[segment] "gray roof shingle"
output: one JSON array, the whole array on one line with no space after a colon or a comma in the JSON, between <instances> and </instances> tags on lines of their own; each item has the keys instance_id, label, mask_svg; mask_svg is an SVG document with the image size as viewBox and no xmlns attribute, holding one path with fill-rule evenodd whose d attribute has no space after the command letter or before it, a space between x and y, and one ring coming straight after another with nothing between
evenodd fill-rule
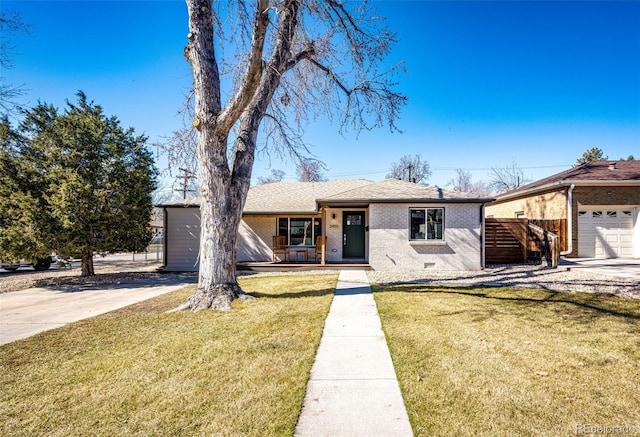
<instances>
[{"instance_id":1,"label":"gray roof shingle","mask_svg":"<svg viewBox=\"0 0 640 437\"><path fill-rule=\"evenodd\" d=\"M363 179L343 179L324 182L274 182L251 187L248 194L244 210L244 214L287 213L316 213L318 209L316 200L367 185L371 184L371 181Z\"/></svg>"},{"instance_id":2,"label":"gray roof shingle","mask_svg":"<svg viewBox=\"0 0 640 437\"><path fill-rule=\"evenodd\" d=\"M319 203L344 202L357 201L378 203L416 201L427 202L486 202L493 199L479 197L473 194L447 190L433 186L425 186L394 179L389 179L379 182L375 182L344 192L318 199Z\"/></svg>"},{"instance_id":3,"label":"gray roof shingle","mask_svg":"<svg viewBox=\"0 0 640 437\"><path fill-rule=\"evenodd\" d=\"M361 179L343 179L324 182L274 182L250 187L243 214L314 214L318 212L318 203L329 205L406 202L471 202L478 203L487 202L494 199L486 198L480 198L471 194L445 190L438 187L425 186L393 179L377 182ZM164 203L162 206L177 207L199 205L200 199L195 198Z\"/></svg>"}]
</instances>

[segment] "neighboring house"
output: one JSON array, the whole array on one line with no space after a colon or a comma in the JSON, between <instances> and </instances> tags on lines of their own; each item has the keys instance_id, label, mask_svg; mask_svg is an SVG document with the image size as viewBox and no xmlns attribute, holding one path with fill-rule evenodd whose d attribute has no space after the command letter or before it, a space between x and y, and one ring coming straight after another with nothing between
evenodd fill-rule
<instances>
[{"instance_id":1,"label":"neighboring house","mask_svg":"<svg viewBox=\"0 0 640 437\"><path fill-rule=\"evenodd\" d=\"M640 257L640 161L610 161L602 160L583 164L498 196L495 201L487 205L486 210L487 217L504 218L521 217L531 219L566 219L568 242L563 254L569 257L584 257L593 258Z\"/></svg>"},{"instance_id":2,"label":"neighboring house","mask_svg":"<svg viewBox=\"0 0 640 437\"><path fill-rule=\"evenodd\" d=\"M326 236L325 262L330 263L355 262L367 263L375 270L412 269L478 270L484 267L482 244L483 214L484 204L492 199L390 179L380 182L359 179L322 182L276 182L250 187L239 232L237 258L239 262L272 262L272 242L275 235L285 236L289 248L301 249L314 246L317 236ZM199 199L164 203L165 214L165 271L197 271L200 227ZM302 261L304 254L291 251L292 261Z\"/></svg>"}]
</instances>

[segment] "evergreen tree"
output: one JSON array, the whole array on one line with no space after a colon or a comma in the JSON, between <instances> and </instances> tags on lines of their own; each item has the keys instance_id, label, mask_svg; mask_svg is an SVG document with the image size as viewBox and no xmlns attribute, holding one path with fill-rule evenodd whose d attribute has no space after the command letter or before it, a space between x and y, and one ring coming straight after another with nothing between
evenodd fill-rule
<instances>
[{"instance_id":1,"label":"evergreen tree","mask_svg":"<svg viewBox=\"0 0 640 437\"><path fill-rule=\"evenodd\" d=\"M24 259L31 262L36 263L37 259L49 256L51 249L44 244L42 235L43 227L36 224L43 222L44 213L40 202L31 195L32 178L27 177L19 160L19 151L24 139L12 127L6 117L0 121L0 260L10 264Z\"/></svg>"},{"instance_id":2,"label":"evergreen tree","mask_svg":"<svg viewBox=\"0 0 640 437\"><path fill-rule=\"evenodd\" d=\"M583 153L582 157L578 158L575 165L579 165L608 158L606 155L605 157L602 149L595 147L588 150Z\"/></svg>"},{"instance_id":3,"label":"evergreen tree","mask_svg":"<svg viewBox=\"0 0 640 437\"><path fill-rule=\"evenodd\" d=\"M20 127L23 138L13 158L20 173L18 180L27 195L39 205L39 217L30 220L30 225L37 229L37 237L45 247L82 257L82 276L94 275L93 255L125 251L142 251L151 239L150 220L152 208L152 193L155 188L157 173L151 155L146 146L146 137L136 135L133 129L123 129L116 117L107 117L100 106L88 101L83 93L79 91L77 104L68 103L63 114L51 106L40 104L26 113L26 117Z\"/></svg>"}]
</instances>

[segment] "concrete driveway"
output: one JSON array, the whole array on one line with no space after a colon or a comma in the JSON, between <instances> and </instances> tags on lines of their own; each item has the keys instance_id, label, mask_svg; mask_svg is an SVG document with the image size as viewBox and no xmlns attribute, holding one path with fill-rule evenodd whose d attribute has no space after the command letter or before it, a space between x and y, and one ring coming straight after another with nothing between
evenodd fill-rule
<instances>
[{"instance_id":1,"label":"concrete driveway","mask_svg":"<svg viewBox=\"0 0 640 437\"><path fill-rule=\"evenodd\" d=\"M47 330L54 329L63 325L118 309L153 297L173 291L185 285L197 282L197 276L162 275L158 277L133 280L121 283L92 286L61 286L54 288L35 288L0 294L0 345L22 339Z\"/></svg>"},{"instance_id":2,"label":"concrete driveway","mask_svg":"<svg viewBox=\"0 0 640 437\"><path fill-rule=\"evenodd\" d=\"M640 280L640 258L618 258L606 259L584 258L562 258L560 264L560 266L574 270L582 270L586 269L590 272L621 278L637 280Z\"/></svg>"}]
</instances>

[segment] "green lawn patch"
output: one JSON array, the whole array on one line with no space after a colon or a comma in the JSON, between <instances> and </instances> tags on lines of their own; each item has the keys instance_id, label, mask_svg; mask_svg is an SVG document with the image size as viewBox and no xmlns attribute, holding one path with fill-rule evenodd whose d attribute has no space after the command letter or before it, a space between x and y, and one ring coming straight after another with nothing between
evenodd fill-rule
<instances>
[{"instance_id":1,"label":"green lawn patch","mask_svg":"<svg viewBox=\"0 0 640 437\"><path fill-rule=\"evenodd\" d=\"M257 300L235 304L232 312L209 311L165 313L185 301L194 290L190 287L116 311L0 347L1 362L0 435L23 436L174 436L237 436L292 435L302 403L308 378L337 281L336 275L243 278L240 283L244 290L256 296Z\"/></svg>"},{"instance_id":2,"label":"green lawn patch","mask_svg":"<svg viewBox=\"0 0 640 437\"><path fill-rule=\"evenodd\" d=\"M592 433L596 430L625 429L640 433L640 301L598 295L515 288L448 288L413 284L372 287L414 432L418 436L561 436Z\"/></svg>"}]
</instances>

